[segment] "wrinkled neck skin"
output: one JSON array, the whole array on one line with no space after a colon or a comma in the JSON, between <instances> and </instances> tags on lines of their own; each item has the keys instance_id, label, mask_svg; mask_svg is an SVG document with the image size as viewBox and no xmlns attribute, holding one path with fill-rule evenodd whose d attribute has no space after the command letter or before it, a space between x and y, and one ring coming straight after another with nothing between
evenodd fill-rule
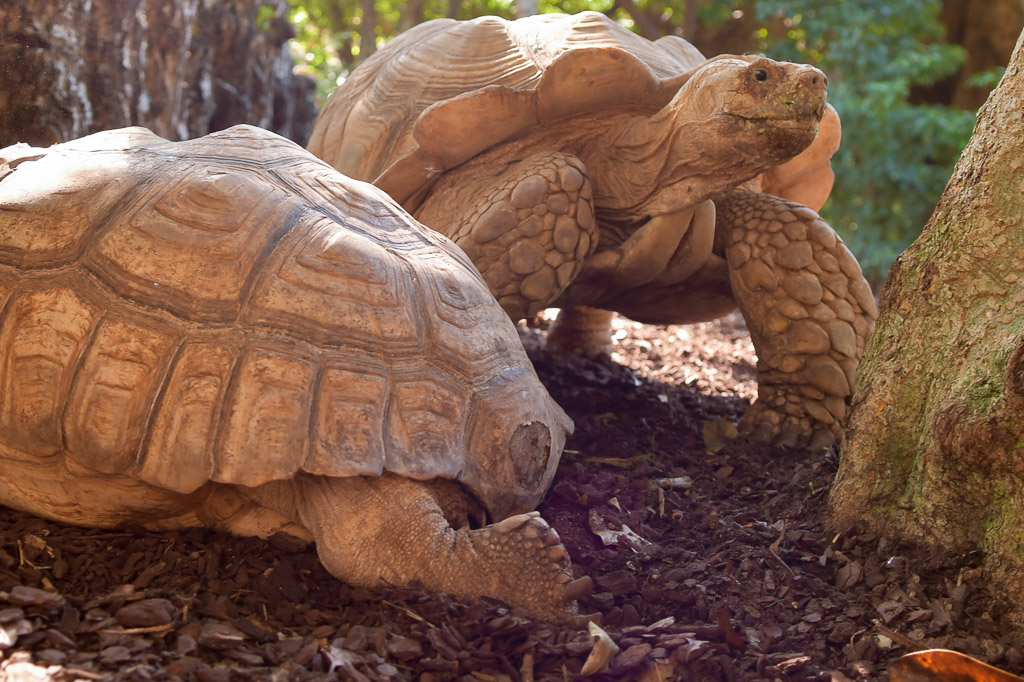
<instances>
[{"instance_id":1,"label":"wrinkled neck skin","mask_svg":"<svg viewBox=\"0 0 1024 682\"><path fill-rule=\"evenodd\" d=\"M762 121L751 121L735 116L719 113L706 116L689 103L678 99L654 114L646 117L634 117L624 125L616 139L608 141L608 162L595 182L595 200L604 218L616 222L634 221L674 212L713 197L746 181L795 156L813 140L814 133L779 130Z\"/></svg>"}]
</instances>

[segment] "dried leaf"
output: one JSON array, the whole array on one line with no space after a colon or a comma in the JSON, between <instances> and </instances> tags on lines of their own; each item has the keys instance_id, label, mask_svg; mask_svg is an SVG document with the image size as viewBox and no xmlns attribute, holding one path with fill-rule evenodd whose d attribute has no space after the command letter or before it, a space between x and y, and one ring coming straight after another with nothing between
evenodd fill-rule
<instances>
[{"instance_id":1,"label":"dried leaf","mask_svg":"<svg viewBox=\"0 0 1024 682\"><path fill-rule=\"evenodd\" d=\"M1006 672L964 654L950 650L934 649L904 655L892 663L889 672L891 682L939 682L953 680L965 682L1024 682L1024 678Z\"/></svg>"},{"instance_id":2,"label":"dried leaf","mask_svg":"<svg viewBox=\"0 0 1024 682\"><path fill-rule=\"evenodd\" d=\"M731 441L736 439L739 435L738 431L735 425L725 417L722 417L717 419L711 420L705 423L702 430L706 451L710 454L716 453Z\"/></svg>"},{"instance_id":3,"label":"dried leaf","mask_svg":"<svg viewBox=\"0 0 1024 682\"><path fill-rule=\"evenodd\" d=\"M628 526L623 524L621 530L613 530L606 527L597 510L592 508L589 517L589 523L591 531L600 538L604 545L617 546L621 538L633 543L635 547L639 547L652 544L637 534Z\"/></svg>"},{"instance_id":4,"label":"dried leaf","mask_svg":"<svg viewBox=\"0 0 1024 682\"><path fill-rule=\"evenodd\" d=\"M835 577L835 585L838 590L846 590L853 587L860 582L863 576L863 568L860 562L855 560L847 563L837 570Z\"/></svg>"},{"instance_id":5,"label":"dried leaf","mask_svg":"<svg viewBox=\"0 0 1024 682\"><path fill-rule=\"evenodd\" d=\"M693 484L692 478L688 476L678 476L680 477L664 478L659 478L654 480L657 486L662 488L677 489L687 489L692 488Z\"/></svg>"},{"instance_id":6,"label":"dried leaf","mask_svg":"<svg viewBox=\"0 0 1024 682\"><path fill-rule=\"evenodd\" d=\"M880 603L876 608L877 612L879 613L886 624L890 623L894 618L902 613L905 609L904 605L892 600L888 600Z\"/></svg>"},{"instance_id":7,"label":"dried leaf","mask_svg":"<svg viewBox=\"0 0 1024 682\"><path fill-rule=\"evenodd\" d=\"M593 644L591 651L580 673L582 675L591 675L606 671L608 668L610 659L619 651L619 647L600 626L592 621L588 624L588 630L592 638Z\"/></svg>"}]
</instances>

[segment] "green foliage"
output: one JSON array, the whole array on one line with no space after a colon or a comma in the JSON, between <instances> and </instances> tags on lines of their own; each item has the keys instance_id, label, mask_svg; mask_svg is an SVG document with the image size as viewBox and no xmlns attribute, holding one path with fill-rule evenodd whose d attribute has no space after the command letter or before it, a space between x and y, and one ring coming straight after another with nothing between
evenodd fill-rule
<instances>
[{"instance_id":1,"label":"green foliage","mask_svg":"<svg viewBox=\"0 0 1024 682\"><path fill-rule=\"evenodd\" d=\"M764 0L756 5L762 21L780 15L787 18L784 37L764 44L765 53L776 58L815 63L830 76L829 99L839 112L843 126L843 143L833 162L838 182L823 214L847 241L871 279L882 280L890 263L919 233L936 204L962 148L969 139L976 115L938 105L914 105L909 102L911 86L930 84L957 71L965 56L961 48L940 42L944 31L937 19L939 0L890 0L884 4L871 0Z\"/></svg>"},{"instance_id":2,"label":"green foliage","mask_svg":"<svg viewBox=\"0 0 1024 682\"><path fill-rule=\"evenodd\" d=\"M995 87L1002 78L1006 70L1006 66L999 66L975 74L966 80L966 84L973 87L981 87L991 89Z\"/></svg>"}]
</instances>

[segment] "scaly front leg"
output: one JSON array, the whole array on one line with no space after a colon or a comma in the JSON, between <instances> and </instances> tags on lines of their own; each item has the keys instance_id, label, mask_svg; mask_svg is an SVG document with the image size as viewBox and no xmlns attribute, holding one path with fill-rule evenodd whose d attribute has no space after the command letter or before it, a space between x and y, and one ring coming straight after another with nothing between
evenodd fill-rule
<instances>
[{"instance_id":1,"label":"scaly front leg","mask_svg":"<svg viewBox=\"0 0 1024 682\"><path fill-rule=\"evenodd\" d=\"M592 585L588 577L573 582L569 558L556 532L535 512L516 515L476 530L460 528L468 510L475 506L455 500L456 483L419 481L393 475L334 478L299 473L293 481L270 483L248 492L255 501L297 518L314 536L321 561L330 573L350 584L373 588L418 584L429 590L467 596L488 596L525 609L538 618L555 621L573 621L576 617L575 599L590 592Z\"/></svg>"},{"instance_id":2,"label":"scaly front leg","mask_svg":"<svg viewBox=\"0 0 1024 682\"><path fill-rule=\"evenodd\" d=\"M719 238L723 239L733 292L748 326L758 357L759 398L741 420L741 432L760 440L787 446L827 447L842 435L842 426L855 382L857 367L877 313L874 298L855 258L828 224L808 207L766 194L736 190L716 200Z\"/></svg>"},{"instance_id":3,"label":"scaly front leg","mask_svg":"<svg viewBox=\"0 0 1024 682\"><path fill-rule=\"evenodd\" d=\"M482 275L490 291L513 321L532 316L549 305L576 276L597 242L591 188L583 163L574 156L558 152L541 152L499 168L473 168L475 176L467 177L456 172L446 175L415 214L421 222L445 234L464 250ZM464 216L453 215L453 205L472 207Z\"/></svg>"}]
</instances>

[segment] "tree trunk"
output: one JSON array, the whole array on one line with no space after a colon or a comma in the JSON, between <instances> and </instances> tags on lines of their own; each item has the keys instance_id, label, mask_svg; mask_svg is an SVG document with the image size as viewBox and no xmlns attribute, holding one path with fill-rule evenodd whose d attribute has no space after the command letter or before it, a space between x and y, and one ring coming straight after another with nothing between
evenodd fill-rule
<instances>
[{"instance_id":1,"label":"tree trunk","mask_svg":"<svg viewBox=\"0 0 1024 682\"><path fill-rule=\"evenodd\" d=\"M359 35L360 39L359 46L359 56L360 60L364 60L373 54L376 49L376 39L377 23L378 23L375 0L360 0L361 13Z\"/></svg>"},{"instance_id":2,"label":"tree trunk","mask_svg":"<svg viewBox=\"0 0 1024 682\"><path fill-rule=\"evenodd\" d=\"M613 0L613 9L625 12L633 21L640 34L646 38L653 41L665 34L659 25L631 0Z\"/></svg>"},{"instance_id":3,"label":"tree trunk","mask_svg":"<svg viewBox=\"0 0 1024 682\"><path fill-rule=\"evenodd\" d=\"M398 33L403 32L422 22L424 17L424 0L408 0L402 8L398 26Z\"/></svg>"},{"instance_id":4,"label":"tree trunk","mask_svg":"<svg viewBox=\"0 0 1024 682\"><path fill-rule=\"evenodd\" d=\"M303 142L308 133L314 114L303 98L311 102L312 87L292 76L286 43L291 33L285 0L42 0L6 0L0 4L0 72L5 76L0 95L0 147L19 141L42 146L111 128L140 124L169 139L196 137L243 121L271 129Z\"/></svg>"},{"instance_id":5,"label":"tree trunk","mask_svg":"<svg viewBox=\"0 0 1024 682\"><path fill-rule=\"evenodd\" d=\"M968 84L973 76L1007 64L1024 23L1024 3L1019 0L944 0L939 18L946 30L945 39L950 43L963 46L967 57L957 73L929 84L914 86L911 91L911 101L944 104L967 110L975 110L986 100L991 85L975 86Z\"/></svg>"},{"instance_id":6,"label":"tree trunk","mask_svg":"<svg viewBox=\"0 0 1024 682\"><path fill-rule=\"evenodd\" d=\"M1005 77L980 111L978 124L929 223L918 240L896 261L883 294L879 316L859 371L860 382L847 427L838 476L830 496L837 529L848 529L862 518L877 531L934 549L962 552L982 549L992 583L1002 590L1013 609L1016 626L1024 625L1024 402L1024 202L1024 35L1020 36Z\"/></svg>"},{"instance_id":7,"label":"tree trunk","mask_svg":"<svg viewBox=\"0 0 1024 682\"><path fill-rule=\"evenodd\" d=\"M515 0L516 17L525 17L535 15L539 12L539 4L538 0Z\"/></svg>"}]
</instances>

